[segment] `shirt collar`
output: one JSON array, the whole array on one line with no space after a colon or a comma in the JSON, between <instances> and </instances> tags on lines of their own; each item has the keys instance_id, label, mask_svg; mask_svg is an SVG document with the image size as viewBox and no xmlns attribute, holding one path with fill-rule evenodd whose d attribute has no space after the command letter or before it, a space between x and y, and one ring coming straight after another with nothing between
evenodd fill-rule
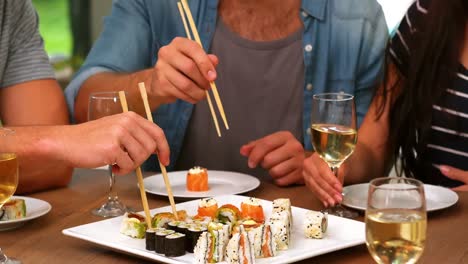
<instances>
[{"instance_id":1,"label":"shirt collar","mask_svg":"<svg viewBox=\"0 0 468 264\"><path fill-rule=\"evenodd\" d=\"M322 21L325 17L325 13L326 7L328 0L302 0L302 7L303 11L312 16Z\"/></svg>"}]
</instances>

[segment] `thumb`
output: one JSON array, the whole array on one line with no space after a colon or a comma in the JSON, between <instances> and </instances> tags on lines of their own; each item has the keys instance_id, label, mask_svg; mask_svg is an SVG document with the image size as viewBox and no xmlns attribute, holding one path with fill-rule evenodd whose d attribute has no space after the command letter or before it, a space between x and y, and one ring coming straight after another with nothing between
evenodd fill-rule
<instances>
[{"instance_id":1,"label":"thumb","mask_svg":"<svg viewBox=\"0 0 468 264\"><path fill-rule=\"evenodd\" d=\"M468 183L468 171L464 171L450 166L442 165L441 165L439 169L440 169L441 173L451 179L460 181L466 183Z\"/></svg>"}]
</instances>

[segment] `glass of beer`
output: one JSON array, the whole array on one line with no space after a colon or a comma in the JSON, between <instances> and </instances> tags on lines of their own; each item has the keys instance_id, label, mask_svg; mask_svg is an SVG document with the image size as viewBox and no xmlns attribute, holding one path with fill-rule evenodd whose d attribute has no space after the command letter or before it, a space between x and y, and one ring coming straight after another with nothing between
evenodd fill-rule
<instances>
[{"instance_id":1,"label":"glass of beer","mask_svg":"<svg viewBox=\"0 0 468 264\"><path fill-rule=\"evenodd\" d=\"M98 92L96 93L92 93L89 98L88 111L88 120L90 121L112 115L123 113L118 92ZM103 217L113 217L125 214L128 209L121 201L118 196L114 187L115 183L115 176L112 170L113 163L108 165L109 179L109 187L108 196L106 202L91 212L95 215Z\"/></svg>"},{"instance_id":2,"label":"glass of beer","mask_svg":"<svg viewBox=\"0 0 468 264\"><path fill-rule=\"evenodd\" d=\"M341 165L353 152L357 142L356 115L354 97L353 95L342 93L325 93L313 95L311 117L311 140L315 151L328 165L336 177L338 177L338 170ZM358 214L339 205L326 209L328 213L342 217L355 218ZM343 185L345 179L339 179Z\"/></svg>"},{"instance_id":3,"label":"glass of beer","mask_svg":"<svg viewBox=\"0 0 468 264\"><path fill-rule=\"evenodd\" d=\"M18 185L18 171L19 169L17 157L15 153L0 153L0 215L2 215L1 211L4 204L12 197L15 192ZM20 260L9 258L4 254L0 247L0 263L5 264L21 264Z\"/></svg>"},{"instance_id":4,"label":"glass of beer","mask_svg":"<svg viewBox=\"0 0 468 264\"><path fill-rule=\"evenodd\" d=\"M370 182L368 193L368 198L365 221L366 223L366 241L367 247L375 261L380 264L415 263L421 257L425 245L427 220L426 205L423 183L415 179L399 177L376 178Z\"/></svg>"}]
</instances>

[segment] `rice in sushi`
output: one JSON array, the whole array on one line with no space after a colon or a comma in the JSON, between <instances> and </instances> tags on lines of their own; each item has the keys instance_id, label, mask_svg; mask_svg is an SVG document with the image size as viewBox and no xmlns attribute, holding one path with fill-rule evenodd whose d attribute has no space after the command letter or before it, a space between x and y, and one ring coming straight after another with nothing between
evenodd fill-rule
<instances>
[{"instance_id":1,"label":"rice in sushi","mask_svg":"<svg viewBox=\"0 0 468 264\"><path fill-rule=\"evenodd\" d=\"M25 217L26 217L26 207L25 200L23 199L11 199L3 205L3 206L0 210L0 221L14 220L21 219Z\"/></svg>"},{"instance_id":2,"label":"rice in sushi","mask_svg":"<svg viewBox=\"0 0 468 264\"><path fill-rule=\"evenodd\" d=\"M277 245L277 250L287 250L289 247L291 235L291 224L289 219L289 213L284 210L283 210L272 213L268 223L271 227L273 237Z\"/></svg>"},{"instance_id":3,"label":"rice in sushi","mask_svg":"<svg viewBox=\"0 0 468 264\"><path fill-rule=\"evenodd\" d=\"M248 234L242 226L240 226L239 232L234 234L232 238L229 241L226 251L226 259L227 263L232 264L246 264L255 263L254 249L252 244L250 241Z\"/></svg>"},{"instance_id":4,"label":"rice in sushi","mask_svg":"<svg viewBox=\"0 0 468 264\"><path fill-rule=\"evenodd\" d=\"M141 239L145 237L145 234L147 227L143 216L133 213L126 213L123 218L120 228L120 233L121 233L130 237L137 238Z\"/></svg>"},{"instance_id":5,"label":"rice in sushi","mask_svg":"<svg viewBox=\"0 0 468 264\"><path fill-rule=\"evenodd\" d=\"M323 213L315 211L308 211L305 216L304 227L305 236L308 238L315 238L319 239L323 238L324 235L326 231L328 223L328 215L325 213Z\"/></svg>"}]
</instances>

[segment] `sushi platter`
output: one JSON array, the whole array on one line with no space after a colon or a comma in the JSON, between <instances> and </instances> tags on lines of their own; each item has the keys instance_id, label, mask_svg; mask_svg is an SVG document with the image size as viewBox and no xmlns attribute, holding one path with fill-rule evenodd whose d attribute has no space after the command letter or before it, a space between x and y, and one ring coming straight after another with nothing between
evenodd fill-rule
<instances>
[{"instance_id":1,"label":"sushi platter","mask_svg":"<svg viewBox=\"0 0 468 264\"><path fill-rule=\"evenodd\" d=\"M173 220L169 207L158 208L151 211L153 229L147 229L145 224L138 214L132 214L70 228L63 230L63 234L122 252L165 263L205 263L209 262L228 263L289 263L364 243L364 223L334 216L323 215L322 213L291 206L289 199L276 199L272 201L237 195L224 195L177 204L178 215L179 221Z\"/></svg>"}]
</instances>

